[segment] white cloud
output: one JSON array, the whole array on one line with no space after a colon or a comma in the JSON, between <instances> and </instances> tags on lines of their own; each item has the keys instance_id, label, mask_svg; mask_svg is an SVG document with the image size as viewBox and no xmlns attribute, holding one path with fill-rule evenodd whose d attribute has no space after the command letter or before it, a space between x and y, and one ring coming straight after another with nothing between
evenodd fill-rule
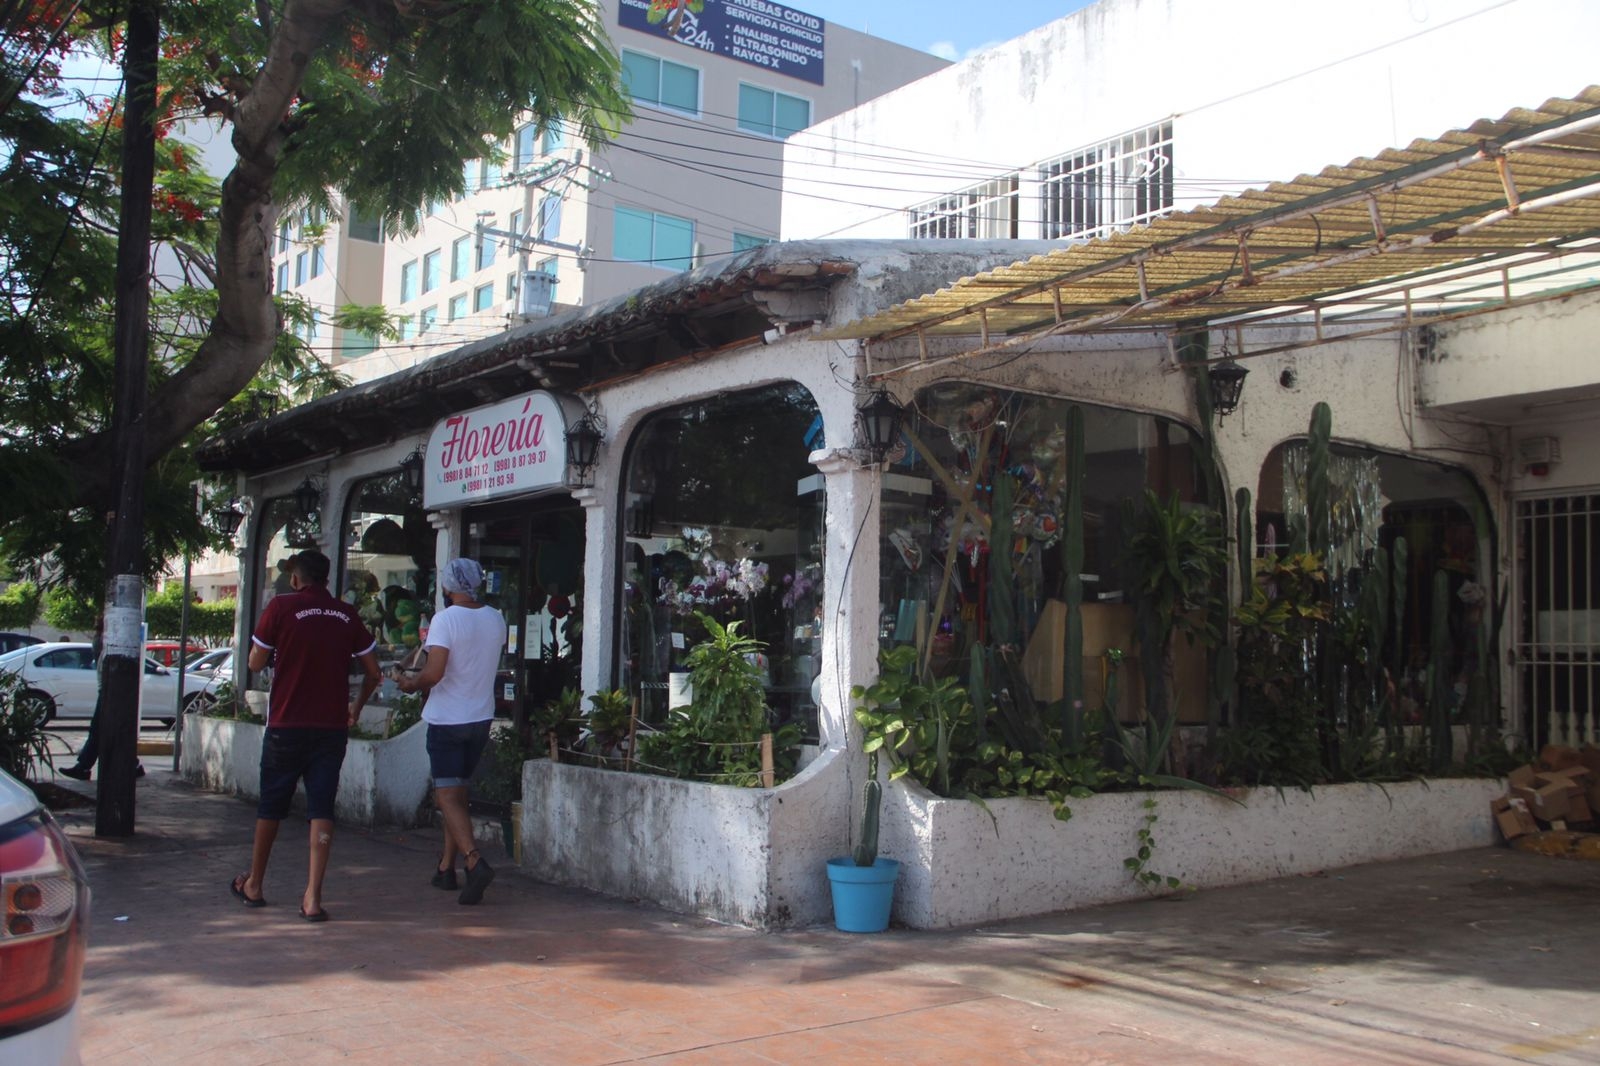
<instances>
[{"instance_id":1,"label":"white cloud","mask_svg":"<svg viewBox=\"0 0 1600 1066\"><path fill-rule=\"evenodd\" d=\"M931 43L926 50L933 55L954 62L959 58L959 51L954 43L948 40Z\"/></svg>"}]
</instances>

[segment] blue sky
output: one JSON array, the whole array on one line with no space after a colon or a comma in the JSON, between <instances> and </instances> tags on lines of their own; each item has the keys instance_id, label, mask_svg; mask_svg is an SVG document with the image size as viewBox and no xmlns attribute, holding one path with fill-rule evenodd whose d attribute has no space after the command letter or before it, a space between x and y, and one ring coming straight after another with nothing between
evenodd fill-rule
<instances>
[{"instance_id":1,"label":"blue sky","mask_svg":"<svg viewBox=\"0 0 1600 1066\"><path fill-rule=\"evenodd\" d=\"M1008 40L1087 6L1090 0L991 0L985 3L968 0L783 0L790 6L827 20L956 61L990 45Z\"/></svg>"}]
</instances>

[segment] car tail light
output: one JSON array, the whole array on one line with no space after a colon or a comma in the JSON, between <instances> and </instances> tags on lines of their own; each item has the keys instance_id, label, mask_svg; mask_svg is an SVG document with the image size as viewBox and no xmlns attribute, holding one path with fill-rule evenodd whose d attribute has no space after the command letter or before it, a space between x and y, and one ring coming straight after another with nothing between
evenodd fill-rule
<instances>
[{"instance_id":1,"label":"car tail light","mask_svg":"<svg viewBox=\"0 0 1600 1066\"><path fill-rule=\"evenodd\" d=\"M41 811L0 828L0 1037L44 1025L67 1013L78 998L87 946L89 889L80 861L67 838L49 814Z\"/></svg>"}]
</instances>

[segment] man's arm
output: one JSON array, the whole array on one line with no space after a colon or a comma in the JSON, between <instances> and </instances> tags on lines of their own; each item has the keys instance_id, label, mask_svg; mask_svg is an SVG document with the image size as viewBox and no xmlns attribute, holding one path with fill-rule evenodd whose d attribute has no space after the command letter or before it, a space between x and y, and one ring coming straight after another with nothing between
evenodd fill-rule
<instances>
[{"instance_id":1,"label":"man's arm","mask_svg":"<svg viewBox=\"0 0 1600 1066\"><path fill-rule=\"evenodd\" d=\"M375 652L370 649L359 656L359 661L363 667L364 675L359 694L355 700L350 703L348 723L352 728L356 725L363 707L380 684L381 676Z\"/></svg>"},{"instance_id":2,"label":"man's arm","mask_svg":"<svg viewBox=\"0 0 1600 1066\"><path fill-rule=\"evenodd\" d=\"M272 650L252 642L248 658L249 669L253 672L258 672L268 666L271 660Z\"/></svg>"},{"instance_id":3,"label":"man's arm","mask_svg":"<svg viewBox=\"0 0 1600 1066\"><path fill-rule=\"evenodd\" d=\"M449 648L431 644L427 650L427 657L424 666L418 675L410 677L403 676L395 682L402 692L411 693L430 690L442 680L445 672L449 655Z\"/></svg>"}]
</instances>

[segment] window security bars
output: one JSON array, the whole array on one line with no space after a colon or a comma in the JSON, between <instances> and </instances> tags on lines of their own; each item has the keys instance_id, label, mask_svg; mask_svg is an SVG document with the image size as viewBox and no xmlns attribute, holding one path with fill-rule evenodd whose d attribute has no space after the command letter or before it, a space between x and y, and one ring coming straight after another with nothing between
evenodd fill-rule
<instances>
[{"instance_id":1,"label":"window security bars","mask_svg":"<svg viewBox=\"0 0 1600 1066\"><path fill-rule=\"evenodd\" d=\"M1597 673L1600 669L1600 521L1600 494L1518 499L1514 503L1518 615L1515 652L1519 719L1531 748L1536 751L1546 743L1577 745L1600 740L1600 724L1597 720Z\"/></svg>"},{"instance_id":2,"label":"window security bars","mask_svg":"<svg viewBox=\"0 0 1600 1066\"><path fill-rule=\"evenodd\" d=\"M1172 123L1168 121L1073 151L1040 164L1042 238L1049 239L1087 239L1101 236L1150 220L1172 209L1174 201Z\"/></svg>"},{"instance_id":3,"label":"window security bars","mask_svg":"<svg viewBox=\"0 0 1600 1066\"><path fill-rule=\"evenodd\" d=\"M954 239L965 238L1014 239L1018 238L1018 175L1012 174L976 185L966 190L921 205L910 210L910 237L923 239Z\"/></svg>"}]
</instances>

